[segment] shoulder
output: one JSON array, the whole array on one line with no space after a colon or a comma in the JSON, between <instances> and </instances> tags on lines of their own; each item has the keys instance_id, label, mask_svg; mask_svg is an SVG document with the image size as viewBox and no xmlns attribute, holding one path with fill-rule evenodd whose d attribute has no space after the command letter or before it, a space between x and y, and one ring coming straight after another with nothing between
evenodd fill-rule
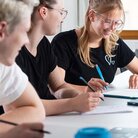
<instances>
[{"instance_id":1,"label":"shoulder","mask_svg":"<svg viewBox=\"0 0 138 138\"><path fill-rule=\"evenodd\" d=\"M17 65L15 62L12 66L8 66L0 65L0 70L1 68L0 74L1 78L0 76L0 86L1 94L3 98L4 101L1 103L7 104L11 102L21 95L26 87L28 82L28 78L27 77L21 70ZM1 102L2 100L2 99L0 100Z\"/></svg>"},{"instance_id":2,"label":"shoulder","mask_svg":"<svg viewBox=\"0 0 138 138\"><path fill-rule=\"evenodd\" d=\"M120 38L119 38L117 42L117 50L121 50L121 51L126 49L130 49L125 41Z\"/></svg>"},{"instance_id":3,"label":"shoulder","mask_svg":"<svg viewBox=\"0 0 138 138\"><path fill-rule=\"evenodd\" d=\"M129 52L133 53L133 52L129 46L128 46L127 42L123 40L120 38L119 39L117 42L118 46L118 49L124 52Z\"/></svg>"},{"instance_id":4,"label":"shoulder","mask_svg":"<svg viewBox=\"0 0 138 138\"><path fill-rule=\"evenodd\" d=\"M128 42L122 39L120 37L117 42L118 46L123 47L121 48L129 47L127 43Z\"/></svg>"},{"instance_id":5,"label":"shoulder","mask_svg":"<svg viewBox=\"0 0 138 138\"><path fill-rule=\"evenodd\" d=\"M128 57L132 57L132 59L135 55L135 54L127 44L127 43L120 38L119 39L117 42L118 46L117 44L117 49L116 49L118 54L121 56Z\"/></svg>"},{"instance_id":6,"label":"shoulder","mask_svg":"<svg viewBox=\"0 0 138 138\"><path fill-rule=\"evenodd\" d=\"M70 39L74 38L73 39L76 37L77 37L75 30L72 30L68 31L62 32L58 34L54 37L52 41L59 40L63 40Z\"/></svg>"},{"instance_id":7,"label":"shoulder","mask_svg":"<svg viewBox=\"0 0 138 138\"><path fill-rule=\"evenodd\" d=\"M14 79L15 78L19 76L21 77L23 75L27 76L21 71L21 70L19 66L15 63L11 66L7 66L3 65L0 64L0 69L1 79L5 79L5 78L9 79L10 77Z\"/></svg>"}]
</instances>

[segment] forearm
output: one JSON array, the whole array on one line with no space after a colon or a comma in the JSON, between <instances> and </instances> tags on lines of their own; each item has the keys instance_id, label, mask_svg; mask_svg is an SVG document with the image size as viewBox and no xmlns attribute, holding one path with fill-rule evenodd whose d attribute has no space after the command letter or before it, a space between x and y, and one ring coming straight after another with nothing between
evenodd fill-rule
<instances>
[{"instance_id":1,"label":"forearm","mask_svg":"<svg viewBox=\"0 0 138 138\"><path fill-rule=\"evenodd\" d=\"M93 109L98 105L100 101L99 97L102 95L98 93L99 92L93 93L84 92L80 94L75 97L67 99L66 97L66 99L50 100L43 100L43 104L45 108L46 113L47 115L51 115L62 114L63 113L75 111L80 112L84 112L89 111Z\"/></svg>"},{"instance_id":2,"label":"forearm","mask_svg":"<svg viewBox=\"0 0 138 138\"><path fill-rule=\"evenodd\" d=\"M88 86L78 85L70 84L71 86L72 87L80 91L81 91L85 92L87 87Z\"/></svg>"},{"instance_id":3,"label":"forearm","mask_svg":"<svg viewBox=\"0 0 138 138\"><path fill-rule=\"evenodd\" d=\"M43 106L44 104L45 111L47 116L60 114L73 111L73 107L71 103L71 99L58 99L56 100L42 100Z\"/></svg>"},{"instance_id":4,"label":"forearm","mask_svg":"<svg viewBox=\"0 0 138 138\"><path fill-rule=\"evenodd\" d=\"M56 90L54 94L55 96L56 98L57 96L57 99L61 98L59 99L64 98L71 98L76 96L82 92L82 91L73 87L71 87L73 86L67 83L65 83L59 87L57 91Z\"/></svg>"},{"instance_id":5,"label":"forearm","mask_svg":"<svg viewBox=\"0 0 138 138\"><path fill-rule=\"evenodd\" d=\"M17 123L18 124L20 124L24 122L39 122L43 120L44 119L44 115L41 109L39 110L40 109L36 109L36 107L30 106L23 106L25 107L20 107L5 113L6 114L1 115L0 118L1 119ZM8 130L13 127L15 126L13 126L0 123L0 133L3 132L7 131Z\"/></svg>"}]
</instances>

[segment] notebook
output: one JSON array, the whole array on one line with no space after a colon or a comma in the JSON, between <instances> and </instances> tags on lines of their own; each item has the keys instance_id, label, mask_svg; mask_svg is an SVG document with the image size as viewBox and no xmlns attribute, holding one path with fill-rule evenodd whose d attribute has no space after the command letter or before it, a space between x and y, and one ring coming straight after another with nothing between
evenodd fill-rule
<instances>
[{"instance_id":1,"label":"notebook","mask_svg":"<svg viewBox=\"0 0 138 138\"><path fill-rule=\"evenodd\" d=\"M138 99L138 89L114 89L116 90L112 89L114 90L108 90L103 93L105 97L109 97L120 98L135 99Z\"/></svg>"},{"instance_id":2,"label":"notebook","mask_svg":"<svg viewBox=\"0 0 138 138\"><path fill-rule=\"evenodd\" d=\"M112 137L113 138L138 138L138 128L126 128L116 127L110 130Z\"/></svg>"}]
</instances>

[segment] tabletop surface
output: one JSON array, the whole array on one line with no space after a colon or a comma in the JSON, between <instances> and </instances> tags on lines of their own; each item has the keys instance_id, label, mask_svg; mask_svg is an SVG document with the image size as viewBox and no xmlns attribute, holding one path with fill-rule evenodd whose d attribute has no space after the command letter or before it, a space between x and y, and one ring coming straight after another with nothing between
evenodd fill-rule
<instances>
[{"instance_id":1,"label":"tabletop surface","mask_svg":"<svg viewBox=\"0 0 138 138\"><path fill-rule=\"evenodd\" d=\"M74 138L75 133L76 133L79 128L88 127L103 127L109 129L111 129L115 127L125 127L138 128L138 106L136 107L132 106L128 106L131 108L133 112L127 113L116 113L106 114L88 115L82 115L76 112L73 112L55 116L52 116L46 117L45 122L44 120L45 128L46 130L51 131L52 134L44 136L46 137L44 138ZM100 105L102 106L107 105L117 105L122 106L127 105L127 101L131 100L129 99L111 98L109 98L105 97L105 101L101 101Z\"/></svg>"}]
</instances>

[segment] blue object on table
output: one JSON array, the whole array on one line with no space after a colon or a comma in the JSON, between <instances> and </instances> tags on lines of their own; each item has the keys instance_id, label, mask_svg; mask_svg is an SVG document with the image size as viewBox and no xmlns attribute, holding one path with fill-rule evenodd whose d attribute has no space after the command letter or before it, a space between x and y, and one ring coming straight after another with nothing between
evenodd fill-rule
<instances>
[{"instance_id":1,"label":"blue object on table","mask_svg":"<svg viewBox=\"0 0 138 138\"><path fill-rule=\"evenodd\" d=\"M83 128L79 129L77 133L75 134L75 138L111 138L111 134L110 131L105 128L99 127L86 127L88 128Z\"/></svg>"},{"instance_id":2,"label":"blue object on table","mask_svg":"<svg viewBox=\"0 0 138 138\"><path fill-rule=\"evenodd\" d=\"M104 82L105 80L101 71L100 67L96 64L96 69L100 77Z\"/></svg>"}]
</instances>

